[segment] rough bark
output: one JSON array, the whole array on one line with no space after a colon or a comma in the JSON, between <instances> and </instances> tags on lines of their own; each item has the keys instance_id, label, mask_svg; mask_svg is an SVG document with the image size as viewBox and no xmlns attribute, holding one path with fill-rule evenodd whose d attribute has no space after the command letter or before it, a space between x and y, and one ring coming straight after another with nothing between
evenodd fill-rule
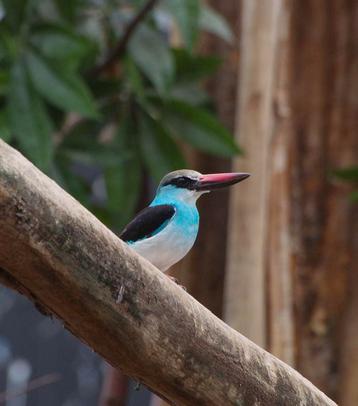
<instances>
[{"instance_id":1,"label":"rough bark","mask_svg":"<svg viewBox=\"0 0 358 406\"><path fill-rule=\"evenodd\" d=\"M339 389L339 404L342 406L358 405L358 319L357 315L358 311L358 272L351 267L348 278L347 299L343 317L343 321L341 345L341 349L339 362L340 370L338 385ZM352 264L358 264L358 233L354 234L352 240L353 255ZM353 230L358 230L358 213L356 212L352 221Z\"/></svg>"},{"instance_id":2,"label":"rough bark","mask_svg":"<svg viewBox=\"0 0 358 406\"><path fill-rule=\"evenodd\" d=\"M240 330L258 344L264 346L266 341L265 293L264 289L265 275L264 265L265 259L265 246L264 242L267 216L266 209L267 165L269 154L269 147L272 124L271 108L274 72L276 62L275 55L279 33L279 14L283 3L279 0L268 1L254 0L243 0L242 4L241 41L239 67L240 78L239 82L236 138L245 151L244 156L234 162L234 170L250 172L253 176L249 181L232 191L230 204L225 313L225 320L233 327Z\"/></svg>"},{"instance_id":3,"label":"rough bark","mask_svg":"<svg viewBox=\"0 0 358 406\"><path fill-rule=\"evenodd\" d=\"M296 353L293 291L293 286L291 254L292 246L290 217L291 213L291 192L289 151L292 137L291 109L288 91L290 84L289 68L290 64L290 28L291 14L290 1L282 1L280 5L276 43L274 49L274 64L271 95L271 125L266 134L268 138L267 142L269 146L267 165L265 169L266 175L266 194L264 203L266 207L266 221L264 235L264 271L266 279L266 321L267 347L277 356L293 366L295 362Z\"/></svg>"},{"instance_id":4,"label":"rough bark","mask_svg":"<svg viewBox=\"0 0 358 406\"><path fill-rule=\"evenodd\" d=\"M254 172L251 181L234 190L230 213L229 261L227 291L233 301L227 305L226 314L228 322L259 343L265 343L274 354L296 367L322 389L346 406L357 404L358 356L356 315L358 308L354 254L358 249L354 230L356 213L349 199L349 187L332 180L331 171L353 165L357 156L358 108L357 53L358 25L358 3L353 0L316 1L304 0L297 2L289 0L244 0L242 15L242 43L241 47L237 135L247 155L236 163L238 169ZM254 308L259 310L259 319L253 318L251 312Z\"/></svg>"},{"instance_id":5,"label":"rough bark","mask_svg":"<svg viewBox=\"0 0 358 406\"><path fill-rule=\"evenodd\" d=\"M338 385L340 389L339 398L339 404L343 406L358 405L358 337L358 319L357 315L358 311L358 272L354 271L352 266L349 273L347 293L347 302L344 313L342 335L342 350L340 356L340 373ZM358 233L352 236L352 245L353 253L352 264L358 264ZM358 214L352 220L352 230L358 230Z\"/></svg>"},{"instance_id":6,"label":"rough bark","mask_svg":"<svg viewBox=\"0 0 358 406\"><path fill-rule=\"evenodd\" d=\"M236 332L216 317L149 263L137 255L83 207L12 148L0 140L0 266L4 269L5 279L8 275L22 287L21 292L61 319L69 330L124 373L142 382L176 405L256 405L279 404L302 405L333 405L335 404L298 373Z\"/></svg>"},{"instance_id":7,"label":"rough bark","mask_svg":"<svg viewBox=\"0 0 358 406\"><path fill-rule=\"evenodd\" d=\"M292 269L294 280L297 350L297 368L325 391L335 398L344 400L344 405L356 405L357 369L353 364L358 355L356 345L352 345L352 341L357 342L357 336L345 337L343 331L356 330L350 319L354 307L356 316L358 311L357 302L352 295L355 289L349 287L349 281L354 281L357 268L353 261L354 245L354 210L348 196L349 188L332 180L330 173L335 169L355 164L357 156L358 109L358 68L358 3L354 0L314 1L305 0L292 3L291 45L291 80L289 94L291 102L293 135L290 153L291 168L292 246ZM346 361L349 357L349 369ZM314 26L314 30L306 29ZM354 375L348 376L348 371Z\"/></svg>"}]
</instances>

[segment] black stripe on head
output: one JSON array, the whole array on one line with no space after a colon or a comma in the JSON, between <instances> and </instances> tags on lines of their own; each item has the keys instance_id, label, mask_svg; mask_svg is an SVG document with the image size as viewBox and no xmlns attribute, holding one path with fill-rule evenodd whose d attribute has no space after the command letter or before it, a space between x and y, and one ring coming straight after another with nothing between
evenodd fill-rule
<instances>
[{"instance_id":1,"label":"black stripe on head","mask_svg":"<svg viewBox=\"0 0 358 406\"><path fill-rule=\"evenodd\" d=\"M162 184L162 186L172 185L178 188L184 188L190 190L194 190L197 183L197 180L191 178L186 176L179 176L174 178L173 178Z\"/></svg>"}]
</instances>

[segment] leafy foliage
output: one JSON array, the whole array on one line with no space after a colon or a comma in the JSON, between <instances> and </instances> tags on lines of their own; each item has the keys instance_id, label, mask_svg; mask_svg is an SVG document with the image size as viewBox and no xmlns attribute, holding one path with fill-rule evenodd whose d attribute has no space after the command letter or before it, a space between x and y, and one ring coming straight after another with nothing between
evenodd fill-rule
<instances>
[{"instance_id":1,"label":"leafy foliage","mask_svg":"<svg viewBox=\"0 0 358 406\"><path fill-rule=\"evenodd\" d=\"M356 187L358 183L358 166L351 166L343 168L339 169L336 169L333 174L336 178L342 181L352 184L356 188L351 192L350 197L353 202L358 202L358 191Z\"/></svg>"},{"instance_id":2,"label":"leafy foliage","mask_svg":"<svg viewBox=\"0 0 358 406\"><path fill-rule=\"evenodd\" d=\"M349 166L351 167L346 167L341 169L337 169L334 173L336 177L344 181L349 182L353 182L357 183L358 181L358 166Z\"/></svg>"},{"instance_id":3,"label":"leafy foliage","mask_svg":"<svg viewBox=\"0 0 358 406\"><path fill-rule=\"evenodd\" d=\"M127 28L143 7L146 1L94 0L42 0L0 0L0 137L18 148L39 167L110 225L119 228L127 221L135 209L141 187L143 174L147 171L156 182L165 172L186 166L180 147L184 143L212 154L229 157L240 152L229 132L220 124L210 106L210 100L202 85L203 81L217 69L220 61L216 57L198 55L195 50L200 30L207 30L227 41L231 40L231 33L223 18L199 0L164 0L157 3L128 36ZM170 34L174 24L182 37L182 46L173 48L170 43ZM112 64L103 64L122 41L126 41Z\"/></svg>"}]
</instances>

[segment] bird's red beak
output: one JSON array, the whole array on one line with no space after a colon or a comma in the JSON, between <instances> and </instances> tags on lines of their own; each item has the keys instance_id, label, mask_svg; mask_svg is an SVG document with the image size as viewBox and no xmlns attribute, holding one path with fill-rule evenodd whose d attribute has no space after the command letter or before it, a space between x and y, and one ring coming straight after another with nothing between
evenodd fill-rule
<instances>
[{"instance_id":1,"label":"bird's red beak","mask_svg":"<svg viewBox=\"0 0 358 406\"><path fill-rule=\"evenodd\" d=\"M211 174L201 175L196 185L195 189L201 191L208 191L232 185L241 181L249 177L251 175L247 173L219 173L215 174Z\"/></svg>"}]
</instances>

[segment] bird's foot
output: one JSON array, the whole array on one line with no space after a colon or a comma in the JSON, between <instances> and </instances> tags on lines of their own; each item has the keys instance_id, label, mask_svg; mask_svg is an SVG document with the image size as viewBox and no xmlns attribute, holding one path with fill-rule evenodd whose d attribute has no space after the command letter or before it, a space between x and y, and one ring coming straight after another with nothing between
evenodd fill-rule
<instances>
[{"instance_id":1,"label":"bird's foot","mask_svg":"<svg viewBox=\"0 0 358 406\"><path fill-rule=\"evenodd\" d=\"M185 291L187 291L187 288L184 286L180 284L178 279L172 276L168 276L169 278L170 279L179 286Z\"/></svg>"},{"instance_id":2,"label":"bird's foot","mask_svg":"<svg viewBox=\"0 0 358 406\"><path fill-rule=\"evenodd\" d=\"M174 282L174 283L179 284L179 280L176 278L172 276L168 276L168 278Z\"/></svg>"}]
</instances>

